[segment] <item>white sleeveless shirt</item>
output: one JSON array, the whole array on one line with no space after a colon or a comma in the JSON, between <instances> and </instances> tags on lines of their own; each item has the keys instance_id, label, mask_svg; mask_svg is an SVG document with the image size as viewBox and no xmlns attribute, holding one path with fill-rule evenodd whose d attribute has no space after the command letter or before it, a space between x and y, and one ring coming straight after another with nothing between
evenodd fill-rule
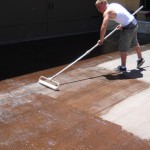
<instances>
[{"instance_id":1,"label":"white sleeveless shirt","mask_svg":"<svg viewBox=\"0 0 150 150\"><path fill-rule=\"evenodd\" d=\"M117 15L115 19L112 19L123 26L123 27L127 25L134 20L134 16L129 13L123 6L117 3L110 3L112 4L108 4L107 9L111 9L116 10L114 11L118 14Z\"/></svg>"}]
</instances>

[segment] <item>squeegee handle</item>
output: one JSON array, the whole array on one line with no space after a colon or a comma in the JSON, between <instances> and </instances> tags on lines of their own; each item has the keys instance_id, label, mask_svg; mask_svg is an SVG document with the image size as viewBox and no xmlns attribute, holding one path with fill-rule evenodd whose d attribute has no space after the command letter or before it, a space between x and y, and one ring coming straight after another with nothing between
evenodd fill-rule
<instances>
[{"instance_id":1,"label":"squeegee handle","mask_svg":"<svg viewBox=\"0 0 150 150\"><path fill-rule=\"evenodd\" d=\"M92 48L87 51L81 56L69 65L67 66L56 74L50 78L49 79L51 80L55 77L60 74L73 65L78 61L80 60L92 51L97 47L99 46L98 42L97 44L92 47ZM117 30L117 27L107 35L104 39L105 40ZM140 8L135 11L132 15L134 15L144 7L142 5Z\"/></svg>"},{"instance_id":2,"label":"squeegee handle","mask_svg":"<svg viewBox=\"0 0 150 150\"><path fill-rule=\"evenodd\" d=\"M136 10L132 15L134 15L144 7L145 6L142 6Z\"/></svg>"},{"instance_id":3,"label":"squeegee handle","mask_svg":"<svg viewBox=\"0 0 150 150\"><path fill-rule=\"evenodd\" d=\"M90 50L86 51L86 53L85 53L73 62L60 71L56 74L50 78L49 79L51 80L55 77L63 72L73 65L84 57L97 47L99 44L97 42L97 44L93 46Z\"/></svg>"}]
</instances>

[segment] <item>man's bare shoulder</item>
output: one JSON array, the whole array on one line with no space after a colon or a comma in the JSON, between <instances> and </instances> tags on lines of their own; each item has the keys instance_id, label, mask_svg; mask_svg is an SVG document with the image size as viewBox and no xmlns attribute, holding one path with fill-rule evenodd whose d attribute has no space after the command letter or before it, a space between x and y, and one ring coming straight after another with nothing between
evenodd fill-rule
<instances>
[{"instance_id":1,"label":"man's bare shoulder","mask_svg":"<svg viewBox=\"0 0 150 150\"><path fill-rule=\"evenodd\" d=\"M113 9L106 9L106 10L103 15L105 16L109 16L110 19L114 19L115 18L117 14L115 10Z\"/></svg>"}]
</instances>

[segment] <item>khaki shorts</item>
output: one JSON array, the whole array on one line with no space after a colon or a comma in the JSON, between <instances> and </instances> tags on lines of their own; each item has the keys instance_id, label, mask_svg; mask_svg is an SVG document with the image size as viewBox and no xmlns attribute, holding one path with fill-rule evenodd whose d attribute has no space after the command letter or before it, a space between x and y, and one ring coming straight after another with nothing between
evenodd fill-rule
<instances>
[{"instance_id":1,"label":"khaki shorts","mask_svg":"<svg viewBox=\"0 0 150 150\"><path fill-rule=\"evenodd\" d=\"M120 33L119 47L119 51L124 52L128 51L129 49L135 46L137 46L138 42L137 37L137 32L138 26L135 27L131 29L132 28L128 29L122 29Z\"/></svg>"}]
</instances>

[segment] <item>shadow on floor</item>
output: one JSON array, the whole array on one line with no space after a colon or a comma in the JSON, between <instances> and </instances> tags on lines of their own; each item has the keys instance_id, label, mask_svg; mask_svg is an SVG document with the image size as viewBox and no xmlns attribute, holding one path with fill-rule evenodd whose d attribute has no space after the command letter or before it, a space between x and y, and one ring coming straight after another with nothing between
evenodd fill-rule
<instances>
[{"instance_id":1,"label":"shadow on floor","mask_svg":"<svg viewBox=\"0 0 150 150\"><path fill-rule=\"evenodd\" d=\"M138 69L134 69L126 72L120 73L113 73L105 75L102 75L109 80L119 80L130 79L134 79L143 78L143 76L142 72L147 70L144 68L140 68Z\"/></svg>"}]
</instances>

